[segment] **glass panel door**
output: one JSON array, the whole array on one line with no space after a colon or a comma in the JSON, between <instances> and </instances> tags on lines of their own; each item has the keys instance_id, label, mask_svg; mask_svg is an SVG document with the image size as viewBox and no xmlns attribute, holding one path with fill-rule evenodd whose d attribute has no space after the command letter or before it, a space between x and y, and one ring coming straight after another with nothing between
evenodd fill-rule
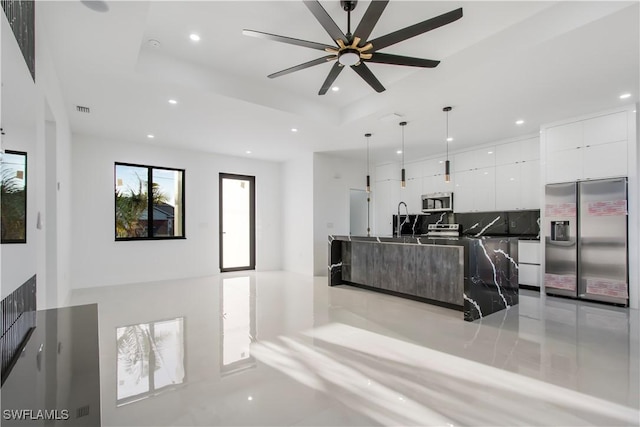
<instances>
[{"instance_id":1,"label":"glass panel door","mask_svg":"<svg viewBox=\"0 0 640 427\"><path fill-rule=\"evenodd\" d=\"M220 271L255 270L255 177L251 176L225 174L221 172L219 185L220 199Z\"/></svg>"}]
</instances>

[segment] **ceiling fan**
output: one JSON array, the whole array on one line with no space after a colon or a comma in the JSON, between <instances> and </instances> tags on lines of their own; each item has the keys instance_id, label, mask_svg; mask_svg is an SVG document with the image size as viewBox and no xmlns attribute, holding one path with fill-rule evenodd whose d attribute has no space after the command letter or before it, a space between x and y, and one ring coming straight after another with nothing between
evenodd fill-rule
<instances>
[{"instance_id":1,"label":"ceiling fan","mask_svg":"<svg viewBox=\"0 0 640 427\"><path fill-rule=\"evenodd\" d=\"M347 13L347 34L344 33L317 0L304 0L303 2L335 42L336 46L292 38L253 30L242 30L245 35L326 51L329 55L268 75L269 78L279 77L287 74L331 61L338 60L331 69L318 94L324 96L345 66L349 66L357 73L377 92L383 92L385 88L366 65L366 62L429 68L436 67L440 61L381 53L377 51L392 45L448 24L461 18L463 14L460 8L371 40L368 39L373 29L387 5L389 0L372 0L357 28L352 35L350 13L356 8L357 0L341 0L341 6Z\"/></svg>"}]
</instances>

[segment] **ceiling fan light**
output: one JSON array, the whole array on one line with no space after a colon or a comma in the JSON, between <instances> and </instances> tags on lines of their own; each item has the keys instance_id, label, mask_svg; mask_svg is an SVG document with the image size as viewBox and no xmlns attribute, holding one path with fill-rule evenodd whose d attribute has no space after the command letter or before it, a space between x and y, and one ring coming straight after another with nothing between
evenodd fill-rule
<instances>
[{"instance_id":1,"label":"ceiling fan light","mask_svg":"<svg viewBox=\"0 0 640 427\"><path fill-rule=\"evenodd\" d=\"M347 49L342 52L341 53L338 59L338 60L342 65L349 66L355 65L360 62L360 57L358 52Z\"/></svg>"}]
</instances>

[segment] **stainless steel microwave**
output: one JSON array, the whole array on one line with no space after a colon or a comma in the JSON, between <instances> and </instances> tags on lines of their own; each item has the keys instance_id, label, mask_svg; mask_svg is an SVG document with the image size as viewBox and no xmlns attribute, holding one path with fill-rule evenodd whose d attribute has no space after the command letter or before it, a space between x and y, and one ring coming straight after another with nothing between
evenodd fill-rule
<instances>
[{"instance_id":1,"label":"stainless steel microwave","mask_svg":"<svg viewBox=\"0 0 640 427\"><path fill-rule=\"evenodd\" d=\"M422 195L422 212L440 212L453 211L453 193L449 192L442 192L438 193L433 193Z\"/></svg>"}]
</instances>

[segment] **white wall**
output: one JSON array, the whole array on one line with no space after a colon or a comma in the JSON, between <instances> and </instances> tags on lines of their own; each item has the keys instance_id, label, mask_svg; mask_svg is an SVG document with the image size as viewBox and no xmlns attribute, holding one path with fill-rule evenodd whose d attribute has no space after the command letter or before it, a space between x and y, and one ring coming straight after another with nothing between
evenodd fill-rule
<instances>
[{"instance_id":1,"label":"white wall","mask_svg":"<svg viewBox=\"0 0 640 427\"><path fill-rule=\"evenodd\" d=\"M328 256L328 235L350 235L350 189L365 189L366 179L366 160L360 162L319 153L315 153L313 157L313 208L314 276L327 276Z\"/></svg>"},{"instance_id":2,"label":"white wall","mask_svg":"<svg viewBox=\"0 0 640 427\"><path fill-rule=\"evenodd\" d=\"M46 259L38 272L38 281L44 286L46 297L43 303L46 308L60 307L68 304L70 293L70 276L71 214L71 131L66 109L66 101L63 97L58 78L49 49L46 36L38 19L39 15L36 9L36 82L41 98L38 107L38 140L42 147L45 158L40 172L44 178L43 193L40 200L40 207L43 213L42 245Z\"/></svg>"},{"instance_id":3,"label":"white wall","mask_svg":"<svg viewBox=\"0 0 640 427\"><path fill-rule=\"evenodd\" d=\"M34 83L3 13L2 15L2 62L3 78L2 103L7 113L1 117L8 134L3 139L3 148L26 151L28 158L27 183L28 187L27 226L27 244L3 245L2 258L2 298L37 273L37 305L39 309L66 305L70 290L68 272L69 261L70 204L69 188L70 176L70 129L63 99L56 74L44 35L40 28L36 12L36 82ZM41 219L41 229L36 228L38 213ZM13 123L13 116L19 116L20 123Z\"/></svg>"},{"instance_id":4,"label":"white wall","mask_svg":"<svg viewBox=\"0 0 640 427\"><path fill-rule=\"evenodd\" d=\"M282 204L283 266L284 270L312 276L314 272L313 249L313 226L314 220L313 191L313 154L305 154L283 163L282 168Z\"/></svg>"},{"instance_id":5,"label":"white wall","mask_svg":"<svg viewBox=\"0 0 640 427\"><path fill-rule=\"evenodd\" d=\"M1 294L3 299L36 273L37 267L37 235L35 227L36 209L36 189L37 157L35 152L36 142L36 120L35 105L38 100L36 88L4 13L0 13L2 87L0 91L2 110L1 121L5 134L2 138L2 150L27 151L27 244L2 244L1 273Z\"/></svg>"},{"instance_id":6,"label":"white wall","mask_svg":"<svg viewBox=\"0 0 640 427\"><path fill-rule=\"evenodd\" d=\"M204 276L219 273L219 242L218 185L220 172L256 176L256 270L276 270L282 268L281 191L281 167L279 163L158 147L148 143L139 144L74 134L72 146L72 244L71 282L73 289L100 286ZM185 221L186 239L146 241L114 241L114 166L116 162L185 169Z\"/></svg>"}]
</instances>

